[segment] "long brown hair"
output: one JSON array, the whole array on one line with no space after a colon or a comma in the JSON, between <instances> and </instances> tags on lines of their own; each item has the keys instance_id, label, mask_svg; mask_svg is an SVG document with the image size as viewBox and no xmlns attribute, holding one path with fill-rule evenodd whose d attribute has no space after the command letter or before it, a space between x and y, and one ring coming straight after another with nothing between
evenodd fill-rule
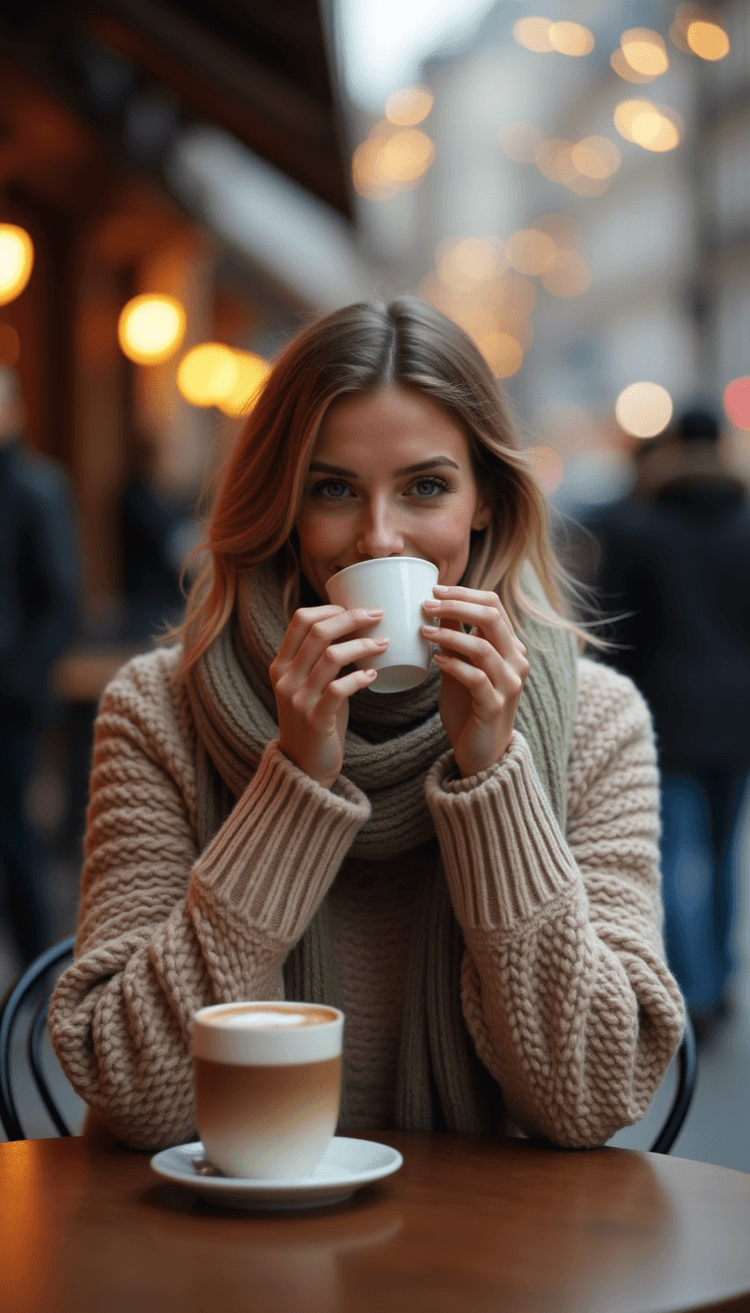
<instances>
[{"instance_id":1,"label":"long brown hair","mask_svg":"<svg viewBox=\"0 0 750 1313\"><path fill-rule=\"evenodd\" d=\"M216 492L201 549L207 556L189 591L184 622L172 633L182 637L185 667L196 661L229 622L236 602L238 579L245 570L275 558L283 565L287 618L298 605L300 573L295 544L295 524L309 462L323 417L335 399L391 386L409 387L440 403L467 436L479 489L493 501L494 511L487 529L473 533L464 583L470 587L496 590L516 627L522 630L524 617L532 615L591 640L565 613L572 586L550 543L546 499L519 445L499 385L477 347L460 327L429 305L413 297L401 297L388 303L357 303L331 313L303 330L287 345L268 376L244 429L216 475ZM531 566L542 585L549 608L531 601L520 585L525 562Z\"/></svg>"}]
</instances>

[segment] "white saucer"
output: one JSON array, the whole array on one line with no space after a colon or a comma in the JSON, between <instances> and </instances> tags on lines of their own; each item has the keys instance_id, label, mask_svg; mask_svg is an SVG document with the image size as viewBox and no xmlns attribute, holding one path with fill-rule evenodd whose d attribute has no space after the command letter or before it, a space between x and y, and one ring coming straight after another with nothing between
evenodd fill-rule
<instances>
[{"instance_id":1,"label":"white saucer","mask_svg":"<svg viewBox=\"0 0 750 1313\"><path fill-rule=\"evenodd\" d=\"M361 1187L390 1175L402 1166L403 1158L398 1151L382 1143L345 1137L335 1137L318 1165L310 1175L289 1179L230 1178L219 1174L202 1174L195 1168L208 1165L202 1143L194 1142L161 1151L151 1159L151 1167L161 1177L192 1189L205 1200L222 1206L243 1209L299 1209L320 1207L344 1201Z\"/></svg>"}]
</instances>

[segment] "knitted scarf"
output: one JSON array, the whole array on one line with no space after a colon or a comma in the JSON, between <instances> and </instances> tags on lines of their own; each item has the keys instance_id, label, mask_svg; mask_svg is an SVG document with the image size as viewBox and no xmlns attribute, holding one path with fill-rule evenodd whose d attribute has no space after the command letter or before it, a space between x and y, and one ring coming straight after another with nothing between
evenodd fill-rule
<instances>
[{"instance_id":1,"label":"knitted scarf","mask_svg":"<svg viewBox=\"0 0 750 1313\"><path fill-rule=\"evenodd\" d=\"M351 698L342 774L366 794L373 810L348 851L351 859L393 858L435 839L435 866L418 893L411 938L396 1103L396 1123L399 1129L430 1129L442 1124L452 1132L487 1133L498 1128L501 1096L474 1053L461 1011L460 975L464 944L452 907L424 789L425 777L437 758L451 747L438 712L441 672L433 665L424 683L401 694L380 695L366 689ZM278 737L275 698L268 671L286 630L280 577L273 563L248 572L241 581L233 620L185 676L197 733L198 809L199 843L207 845L256 771L266 745ZM538 775L561 828L565 830L567 769L576 707L576 655L573 637L561 629L526 620L524 628L530 666L515 723L528 742ZM338 987L334 949L325 899L284 965L284 987L287 998L338 1004ZM543 598L538 584L530 573L524 585L537 602Z\"/></svg>"}]
</instances>

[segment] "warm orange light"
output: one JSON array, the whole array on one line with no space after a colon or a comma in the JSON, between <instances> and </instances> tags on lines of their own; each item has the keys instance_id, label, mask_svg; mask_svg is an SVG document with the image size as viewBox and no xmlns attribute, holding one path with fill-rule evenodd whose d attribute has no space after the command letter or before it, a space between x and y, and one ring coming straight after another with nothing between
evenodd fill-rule
<instances>
[{"instance_id":1,"label":"warm orange light","mask_svg":"<svg viewBox=\"0 0 750 1313\"><path fill-rule=\"evenodd\" d=\"M513 36L517 43L534 52L539 53L550 52L555 48L550 37L550 30L553 25L550 19L538 16L529 16L517 20L513 27Z\"/></svg>"},{"instance_id":2,"label":"warm orange light","mask_svg":"<svg viewBox=\"0 0 750 1313\"><path fill-rule=\"evenodd\" d=\"M557 489L562 481L565 467L563 457L557 449L547 444L541 444L527 448L525 454L528 461L547 495L553 494Z\"/></svg>"},{"instance_id":3,"label":"warm orange light","mask_svg":"<svg viewBox=\"0 0 750 1313\"><path fill-rule=\"evenodd\" d=\"M199 345L188 352L181 362L177 374L177 385L182 395L192 404L200 408L218 404L233 394L233 390L237 384L239 371L235 352L221 343L212 342Z\"/></svg>"},{"instance_id":4,"label":"warm orange light","mask_svg":"<svg viewBox=\"0 0 750 1313\"><path fill-rule=\"evenodd\" d=\"M586 28L578 23L566 21L552 23L549 29L549 39L554 49L563 54L572 57L581 57L590 53L593 49L595 44L593 34Z\"/></svg>"},{"instance_id":5,"label":"warm orange light","mask_svg":"<svg viewBox=\"0 0 750 1313\"><path fill-rule=\"evenodd\" d=\"M669 30L670 39L683 53L692 53L686 37L690 23L697 22L713 23L713 15L697 4L691 3L682 3L676 8L675 19Z\"/></svg>"},{"instance_id":6,"label":"warm orange light","mask_svg":"<svg viewBox=\"0 0 750 1313\"><path fill-rule=\"evenodd\" d=\"M655 75L648 75L639 73L629 64L624 55L622 49L618 47L612 54L610 58L610 62L611 66L618 76L629 82L636 84L641 84L653 81Z\"/></svg>"},{"instance_id":7,"label":"warm orange light","mask_svg":"<svg viewBox=\"0 0 750 1313\"><path fill-rule=\"evenodd\" d=\"M7 304L19 296L28 283L34 263L34 247L30 236L24 229L16 225L2 223L0 227L0 305Z\"/></svg>"},{"instance_id":8,"label":"warm orange light","mask_svg":"<svg viewBox=\"0 0 750 1313\"><path fill-rule=\"evenodd\" d=\"M703 21L693 21L687 27L686 38L688 45L693 52L704 60L715 61L722 59L729 53L730 47L729 39L725 31L715 23Z\"/></svg>"},{"instance_id":9,"label":"warm orange light","mask_svg":"<svg viewBox=\"0 0 750 1313\"><path fill-rule=\"evenodd\" d=\"M386 118L395 125L404 127L417 125L425 119L430 112L434 102L433 94L424 86L413 86L396 91L386 100L385 111Z\"/></svg>"},{"instance_id":10,"label":"warm orange light","mask_svg":"<svg viewBox=\"0 0 750 1313\"><path fill-rule=\"evenodd\" d=\"M614 114L614 124L621 136L645 149L656 152L662 152L674 149L681 141L684 131L684 125L679 115L669 107L656 105L647 100L628 100L620 103L616 108Z\"/></svg>"},{"instance_id":11,"label":"warm orange light","mask_svg":"<svg viewBox=\"0 0 750 1313\"><path fill-rule=\"evenodd\" d=\"M624 57L628 64L634 71L651 79L659 76L665 72L670 65L663 39L656 31L644 28L633 28L624 32L621 37L621 49Z\"/></svg>"},{"instance_id":12,"label":"warm orange light","mask_svg":"<svg viewBox=\"0 0 750 1313\"><path fill-rule=\"evenodd\" d=\"M501 126L498 130L498 136L501 147L507 157L515 162L524 163L534 162L538 150L544 140L544 133L535 125L522 121L509 121Z\"/></svg>"},{"instance_id":13,"label":"warm orange light","mask_svg":"<svg viewBox=\"0 0 750 1313\"><path fill-rule=\"evenodd\" d=\"M361 195L370 200L384 199L394 194L396 189L383 175L379 164L382 141L371 137L356 148L352 158L352 175L355 188Z\"/></svg>"},{"instance_id":14,"label":"warm orange light","mask_svg":"<svg viewBox=\"0 0 750 1313\"><path fill-rule=\"evenodd\" d=\"M618 423L624 431L632 436L643 439L655 436L664 430L668 425L673 413L673 404L669 392L660 385L650 382L636 382L625 388L618 397L615 408L615 412Z\"/></svg>"},{"instance_id":15,"label":"warm orange light","mask_svg":"<svg viewBox=\"0 0 750 1313\"><path fill-rule=\"evenodd\" d=\"M550 180L565 185L569 184L576 176L577 171L571 160L570 152L574 143L566 139L551 138L542 143L535 155L535 161L541 173Z\"/></svg>"},{"instance_id":16,"label":"warm orange light","mask_svg":"<svg viewBox=\"0 0 750 1313\"><path fill-rule=\"evenodd\" d=\"M403 187L417 182L432 164L435 152L433 142L424 132L415 128L394 129L389 120L383 120L372 129L370 137L355 150L352 160L353 181L357 191L368 199L379 200L390 197Z\"/></svg>"},{"instance_id":17,"label":"warm orange light","mask_svg":"<svg viewBox=\"0 0 750 1313\"><path fill-rule=\"evenodd\" d=\"M386 180L394 182L407 182L414 181L423 176L434 160L435 152L433 141L422 131L414 128L408 128L397 132L382 143L378 160L378 168Z\"/></svg>"},{"instance_id":18,"label":"warm orange light","mask_svg":"<svg viewBox=\"0 0 750 1313\"><path fill-rule=\"evenodd\" d=\"M233 351L236 368L235 381L228 391L217 397L219 409L229 416L236 417L248 414L252 409L265 379L270 372L270 365L261 357L253 353L242 351Z\"/></svg>"},{"instance_id":19,"label":"warm orange light","mask_svg":"<svg viewBox=\"0 0 750 1313\"><path fill-rule=\"evenodd\" d=\"M496 239L477 237L442 243L436 254L438 274L447 287L455 291L465 291L476 287L503 272L507 265L505 249Z\"/></svg>"},{"instance_id":20,"label":"warm orange light","mask_svg":"<svg viewBox=\"0 0 750 1313\"><path fill-rule=\"evenodd\" d=\"M553 266L541 276L541 280L546 290L553 295L562 298L570 298L583 294L591 284L592 276L589 266L578 252L571 250L560 251Z\"/></svg>"},{"instance_id":21,"label":"warm orange light","mask_svg":"<svg viewBox=\"0 0 750 1313\"><path fill-rule=\"evenodd\" d=\"M724 406L727 416L732 424L737 428L745 431L750 430L750 377L742 377L734 380L726 388L724 394Z\"/></svg>"},{"instance_id":22,"label":"warm orange light","mask_svg":"<svg viewBox=\"0 0 750 1313\"><path fill-rule=\"evenodd\" d=\"M186 326L186 318L184 308L176 298L164 295L144 294L131 299L121 311L118 324L118 339L124 354L134 362L143 365L156 365L169 359L178 349L184 337Z\"/></svg>"},{"instance_id":23,"label":"warm orange light","mask_svg":"<svg viewBox=\"0 0 750 1313\"><path fill-rule=\"evenodd\" d=\"M496 330L481 338L477 343L489 365L497 377L502 378L510 377L518 372L523 362L524 353L520 343L514 335L502 331Z\"/></svg>"},{"instance_id":24,"label":"warm orange light","mask_svg":"<svg viewBox=\"0 0 750 1313\"><path fill-rule=\"evenodd\" d=\"M508 258L513 267L521 273L534 276L544 274L554 263L557 256L557 249L553 240L547 233L533 228L520 230L511 235L507 242Z\"/></svg>"},{"instance_id":25,"label":"warm orange light","mask_svg":"<svg viewBox=\"0 0 750 1313\"><path fill-rule=\"evenodd\" d=\"M590 136L582 140L571 148L571 161L580 174L592 179L605 179L613 175L621 165L621 154L614 143L602 136Z\"/></svg>"}]
</instances>

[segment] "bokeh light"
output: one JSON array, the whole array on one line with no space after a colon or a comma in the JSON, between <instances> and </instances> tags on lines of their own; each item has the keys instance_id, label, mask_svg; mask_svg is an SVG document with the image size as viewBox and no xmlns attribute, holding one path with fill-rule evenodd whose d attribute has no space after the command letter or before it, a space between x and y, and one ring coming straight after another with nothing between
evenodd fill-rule
<instances>
[{"instance_id":1,"label":"bokeh light","mask_svg":"<svg viewBox=\"0 0 750 1313\"><path fill-rule=\"evenodd\" d=\"M688 24L686 35L687 44L692 52L707 61L716 61L722 59L730 52L730 41L725 31L715 23L698 20Z\"/></svg>"},{"instance_id":2,"label":"bokeh light","mask_svg":"<svg viewBox=\"0 0 750 1313\"><path fill-rule=\"evenodd\" d=\"M673 404L669 392L659 384L641 381L631 384L619 394L615 407L615 414L620 428L631 436L643 439L656 436L666 428L670 421L673 411Z\"/></svg>"},{"instance_id":3,"label":"bokeh light","mask_svg":"<svg viewBox=\"0 0 750 1313\"><path fill-rule=\"evenodd\" d=\"M239 370L236 355L230 348L220 343L210 342L196 346L185 355L177 372L177 385L184 398L195 406L206 407L218 404L231 396L238 382Z\"/></svg>"},{"instance_id":4,"label":"bokeh light","mask_svg":"<svg viewBox=\"0 0 750 1313\"><path fill-rule=\"evenodd\" d=\"M498 130L498 136L500 145L506 156L515 162L522 163L533 163L538 150L544 140L544 133L532 123L516 120L504 124Z\"/></svg>"},{"instance_id":5,"label":"bokeh light","mask_svg":"<svg viewBox=\"0 0 750 1313\"><path fill-rule=\"evenodd\" d=\"M581 57L590 53L593 49L595 44L593 34L585 27L577 23L569 21L561 21L552 23L549 29L549 39L554 49L560 53L572 57Z\"/></svg>"},{"instance_id":6,"label":"bokeh light","mask_svg":"<svg viewBox=\"0 0 750 1313\"><path fill-rule=\"evenodd\" d=\"M533 228L516 231L508 239L507 244L508 258L512 266L523 275L541 275L551 268L557 257L557 249L551 235Z\"/></svg>"},{"instance_id":7,"label":"bokeh light","mask_svg":"<svg viewBox=\"0 0 750 1313\"><path fill-rule=\"evenodd\" d=\"M385 107L385 115L388 120L395 125L403 127L415 126L423 121L431 111L434 101L433 95L425 86L411 86L394 92L388 97Z\"/></svg>"},{"instance_id":8,"label":"bokeh light","mask_svg":"<svg viewBox=\"0 0 750 1313\"><path fill-rule=\"evenodd\" d=\"M504 272L508 262L505 249L497 239L477 237L450 241L440 244L436 253L436 259L438 274L447 287L455 291L464 291L472 289Z\"/></svg>"},{"instance_id":9,"label":"bokeh light","mask_svg":"<svg viewBox=\"0 0 750 1313\"><path fill-rule=\"evenodd\" d=\"M16 365L20 357L20 341L18 333L11 325L3 324L0 328L0 365L11 367Z\"/></svg>"},{"instance_id":10,"label":"bokeh light","mask_svg":"<svg viewBox=\"0 0 750 1313\"><path fill-rule=\"evenodd\" d=\"M130 300L121 311L118 324L118 338L123 353L136 364L155 365L166 361L177 351L183 340L186 328L186 318L184 308L176 298L163 295L143 294Z\"/></svg>"},{"instance_id":11,"label":"bokeh light","mask_svg":"<svg viewBox=\"0 0 750 1313\"><path fill-rule=\"evenodd\" d=\"M621 165L621 153L612 141L602 136L590 136L575 144L571 149L571 161L580 174L595 180L610 178Z\"/></svg>"},{"instance_id":12,"label":"bokeh light","mask_svg":"<svg viewBox=\"0 0 750 1313\"><path fill-rule=\"evenodd\" d=\"M4 223L0 225L0 305L7 304L19 296L26 286L31 275L34 261L34 249L32 239L24 229L16 225Z\"/></svg>"},{"instance_id":13,"label":"bokeh light","mask_svg":"<svg viewBox=\"0 0 750 1313\"><path fill-rule=\"evenodd\" d=\"M550 19L538 16L529 16L517 20L513 27L513 36L517 43L529 50L538 53L546 53L555 49L550 36L550 30L553 25Z\"/></svg>"},{"instance_id":14,"label":"bokeh light","mask_svg":"<svg viewBox=\"0 0 750 1313\"><path fill-rule=\"evenodd\" d=\"M357 191L368 199L379 200L391 196L402 187L417 182L426 172L434 160L434 144L424 132L416 128L394 129L385 119L373 129L369 138L354 151L352 162L353 181Z\"/></svg>"},{"instance_id":15,"label":"bokeh light","mask_svg":"<svg viewBox=\"0 0 750 1313\"><path fill-rule=\"evenodd\" d=\"M480 338L477 343L494 374L500 378L508 378L517 373L523 362L524 353L521 344L515 336L501 330L492 330Z\"/></svg>"},{"instance_id":16,"label":"bokeh light","mask_svg":"<svg viewBox=\"0 0 750 1313\"><path fill-rule=\"evenodd\" d=\"M742 377L734 380L726 388L724 394L724 407L728 418L735 427L742 430L750 430L750 377Z\"/></svg>"},{"instance_id":17,"label":"bokeh light","mask_svg":"<svg viewBox=\"0 0 750 1313\"><path fill-rule=\"evenodd\" d=\"M623 138L652 152L665 152L673 149L681 142L684 132L684 125L679 115L669 107L656 105L647 100L634 99L620 102L614 111L614 123L617 130Z\"/></svg>"},{"instance_id":18,"label":"bokeh light","mask_svg":"<svg viewBox=\"0 0 750 1313\"><path fill-rule=\"evenodd\" d=\"M233 352L237 369L235 381L229 391L217 399L219 409L228 416L237 417L249 414L253 407L262 386L271 369L267 361L255 353L237 350Z\"/></svg>"},{"instance_id":19,"label":"bokeh light","mask_svg":"<svg viewBox=\"0 0 750 1313\"><path fill-rule=\"evenodd\" d=\"M693 22L714 23L714 16L700 5L693 3L681 3L676 9L674 21L669 30L669 35L674 45L684 53L692 53L687 38L688 29Z\"/></svg>"},{"instance_id":20,"label":"bokeh light","mask_svg":"<svg viewBox=\"0 0 750 1313\"><path fill-rule=\"evenodd\" d=\"M435 152L433 142L422 130L409 128L397 132L383 143L379 159L379 166L386 179L396 182L406 182L413 181L423 176L433 161Z\"/></svg>"},{"instance_id":21,"label":"bokeh light","mask_svg":"<svg viewBox=\"0 0 750 1313\"><path fill-rule=\"evenodd\" d=\"M550 497L559 487L563 477L565 468L563 457L557 449L548 444L537 444L526 449L525 455L545 493Z\"/></svg>"},{"instance_id":22,"label":"bokeh light","mask_svg":"<svg viewBox=\"0 0 750 1313\"><path fill-rule=\"evenodd\" d=\"M566 186L577 177L577 170L572 162L570 153L574 143L570 140L558 138L550 138L542 143L535 155L535 161L540 172L549 180Z\"/></svg>"},{"instance_id":23,"label":"bokeh light","mask_svg":"<svg viewBox=\"0 0 750 1313\"><path fill-rule=\"evenodd\" d=\"M563 298L576 297L586 292L592 281L592 273L585 259L577 252L573 250L559 251L557 258L551 268L541 275L541 281L546 290L552 295Z\"/></svg>"},{"instance_id":24,"label":"bokeh light","mask_svg":"<svg viewBox=\"0 0 750 1313\"><path fill-rule=\"evenodd\" d=\"M632 28L624 32L621 37L621 48L625 61L636 73L646 76L650 80L663 74L669 68L669 61L663 38L655 31L645 28Z\"/></svg>"},{"instance_id":25,"label":"bokeh light","mask_svg":"<svg viewBox=\"0 0 750 1313\"><path fill-rule=\"evenodd\" d=\"M619 46L612 54L610 58L610 65L619 77L629 82L636 84L648 83L654 80L654 76L639 73L629 64L624 55L622 50Z\"/></svg>"}]
</instances>

